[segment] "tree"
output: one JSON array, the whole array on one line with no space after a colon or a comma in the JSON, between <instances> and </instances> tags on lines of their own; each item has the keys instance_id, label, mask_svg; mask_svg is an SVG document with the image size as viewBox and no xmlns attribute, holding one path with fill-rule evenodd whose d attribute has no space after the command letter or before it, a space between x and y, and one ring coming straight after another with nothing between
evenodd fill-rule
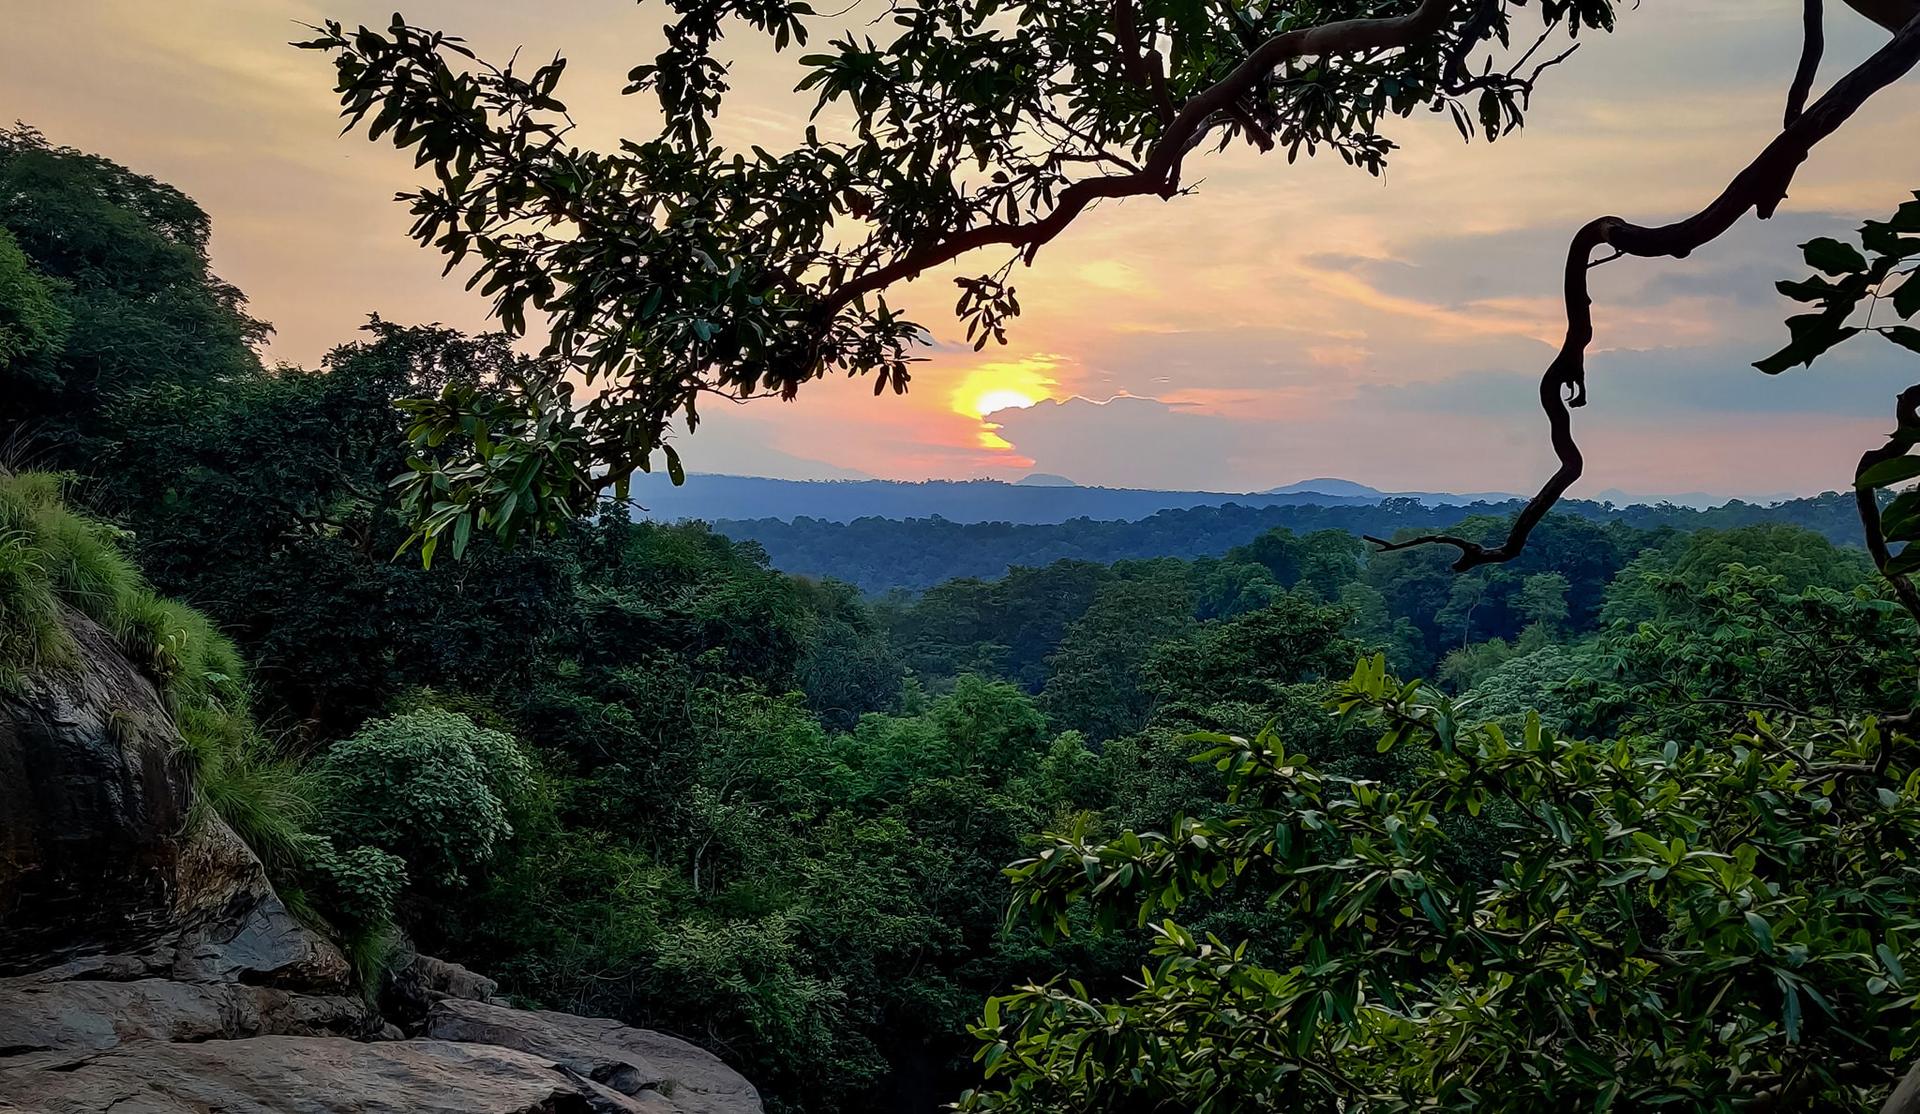
<instances>
[{"instance_id":1,"label":"tree","mask_svg":"<svg viewBox=\"0 0 1920 1114\"><path fill-rule=\"evenodd\" d=\"M352 737L334 744L314 765L313 775L319 798L319 827L337 848L371 847L405 860L408 878L417 884L447 889L464 883L468 872L487 864L512 831L510 820L515 804L532 793L532 765L512 737L479 726L466 716L428 707L369 724Z\"/></svg>"},{"instance_id":2,"label":"tree","mask_svg":"<svg viewBox=\"0 0 1920 1114\"><path fill-rule=\"evenodd\" d=\"M1070 979L1025 988L991 1001L977 1030L989 1085L963 1099L962 1109L1016 1111L1193 1109L1536 1111L1543 1108L1862 1109L1885 1094L1912 1048L1915 1014L1910 971L1920 957L1912 842L1920 836L1920 776L1912 776L1912 742L1865 719L1792 734L1761 714L1728 741L1563 740L1531 716L1517 736L1463 718L1450 702L1387 676L1380 658L1360 665L1336 702L1343 713L1370 716L1386 748L1414 745L1424 757L1418 781L1406 789L1327 776L1268 732L1251 741L1221 736L1203 757L1227 773L1232 789L1220 814L1102 840L1079 826L1048 836L1038 853L1015 864L1016 912L1061 935L1086 922L1147 928L1155 958L1130 990L1101 993ZM1191 902L1252 885L1289 914L1286 938L1227 940L1191 931L1178 918ZM1457 865L1489 831L1499 831L1500 865L1490 876Z\"/></svg>"},{"instance_id":3,"label":"tree","mask_svg":"<svg viewBox=\"0 0 1920 1114\"><path fill-rule=\"evenodd\" d=\"M1152 652L1143 669L1158 702L1202 707L1222 701L1267 706L1279 701L1288 687L1341 674L1356 656L1357 646L1343 633L1350 615L1342 608L1316 603L1313 596L1284 595L1265 609L1205 624L1186 637L1165 641Z\"/></svg>"},{"instance_id":4,"label":"tree","mask_svg":"<svg viewBox=\"0 0 1920 1114\"><path fill-rule=\"evenodd\" d=\"M1295 157L1328 149L1367 173L1380 174L1394 146L1383 127L1422 108L1450 114L1464 136L1495 138L1519 126L1540 73L1566 55L1543 51L1552 34L1611 29L1613 0L1542 0L1536 46L1499 61L1474 59L1484 44L1534 37L1517 25L1522 0L1331 0L1302 8L1130 0L1107 6L1055 0L946 0L897 10L887 40L849 32L800 59L801 87L844 114L852 138L831 141L812 130L789 152L722 150L710 126L729 89L715 45L735 25L763 34L777 50L809 42L826 21L800 0L705 0L678 5L663 54L631 71L628 92L653 94L663 115L661 134L610 154L573 147L559 89L564 59L525 71L482 64L460 39L395 20L385 31L327 23L303 46L331 54L347 123L413 152L434 181L410 195L416 239L466 263L508 332L524 332L530 312L551 317L550 367L503 403L450 394L420 408L423 429L462 436L475 450L468 462L419 479L426 535L536 520L541 511L492 487L499 460L546 471L545 482L579 500L578 478L604 466L617 483L658 455L678 475L670 423L696 424L702 396L794 395L806 382L836 371L874 374L876 393L906 389L910 352L927 334L886 303L887 288L984 248L1003 252L986 274L961 280L957 312L978 344L1001 338L1020 307L1009 274L1103 199L1182 194L1195 150L1243 143ZM574 419L543 423L550 455L512 453L496 434L524 435L565 401L568 372L596 385Z\"/></svg>"},{"instance_id":5,"label":"tree","mask_svg":"<svg viewBox=\"0 0 1920 1114\"><path fill-rule=\"evenodd\" d=\"M849 585L831 582L817 586L810 608L815 614L813 629L797 670L810 706L828 726L847 730L866 712L888 712L897 710L902 692L903 670L882 626Z\"/></svg>"},{"instance_id":6,"label":"tree","mask_svg":"<svg viewBox=\"0 0 1920 1114\"><path fill-rule=\"evenodd\" d=\"M161 380L124 391L77 431L97 447L96 466L103 477L95 496L133 531L140 563L165 590L198 600L243 642L255 663L265 705L326 732L348 732L410 685L466 688L527 676L532 661L556 628L571 529L565 541L489 548L448 577L391 559L408 534L390 480L405 467L404 423L394 400L452 383L481 384L511 374L519 360L501 337L467 337L440 327L400 327L375 319L361 341L337 346L318 370L285 368L215 381Z\"/></svg>"},{"instance_id":7,"label":"tree","mask_svg":"<svg viewBox=\"0 0 1920 1114\"><path fill-rule=\"evenodd\" d=\"M1048 714L1057 725L1079 731L1096 742L1121 736L1142 727L1153 707L1154 691L1142 681L1141 671L1155 645L1179 638L1192 624L1193 600L1183 585L1164 577L1120 581L1102 588L1087 611L1067 632L1058 650L1049 660L1049 674L1043 702Z\"/></svg>"},{"instance_id":8,"label":"tree","mask_svg":"<svg viewBox=\"0 0 1920 1114\"><path fill-rule=\"evenodd\" d=\"M1530 575L1523 580L1517 608L1528 624L1551 629L1566 621L1570 613L1567 598L1569 583L1564 575L1554 572Z\"/></svg>"},{"instance_id":9,"label":"tree","mask_svg":"<svg viewBox=\"0 0 1920 1114\"><path fill-rule=\"evenodd\" d=\"M329 22L302 46L331 54L347 124L412 151L436 182L411 194L415 239L447 254L450 268L475 257L474 275L507 331L524 332L529 309L553 318L547 369L502 401L452 393L418 406L420 435L469 441L465 462L419 475L414 491L422 538L460 537L483 525L509 531L592 499L591 473L604 466L618 489L658 452L679 476L670 423L696 424L701 394L787 396L830 371L874 372L877 392L906 389L908 353L925 332L885 303L886 289L986 247L1009 252L999 269L960 282L958 312L978 345L1001 338L1019 309L1009 274L1104 198L1179 195L1190 154L1209 141L1312 154L1322 147L1377 175L1393 147L1380 125L1423 106L1451 113L1464 136L1494 139L1519 127L1539 76L1565 53L1534 61L1554 32L1612 28L1613 0L1542 0L1543 35L1516 59L1469 64L1483 42L1510 43L1521 0L1399 0L1384 8L1334 1L1305 9L1123 0L1109 7L1051 0L947 0L897 12L892 40L847 34L803 59L800 87L850 111L853 138L730 155L714 142L711 123L729 88L713 47L735 21L767 35L776 50L805 43L820 21L801 0L707 0L680 5L663 54L631 71L628 92L653 92L664 117L660 136L607 155L570 146L564 105L556 98L563 58L524 73L482 64L460 39L395 20L386 33ZM1588 271L1611 257L1687 257L1752 213L1772 217L1810 151L1920 61L1920 0L1846 0L1894 38L1811 101L1824 48L1820 0L1807 0L1805 52L1786 98L1783 129L1715 199L1691 218L1656 228L1601 216L1573 236L1565 269L1566 338L1538 389L1559 467L1496 544L1461 535L1424 535L1379 546L1451 545L1461 570L1510 560L1584 469L1570 414L1586 402L1585 353L1594 333ZM572 416L565 376L573 370L602 388Z\"/></svg>"},{"instance_id":10,"label":"tree","mask_svg":"<svg viewBox=\"0 0 1920 1114\"><path fill-rule=\"evenodd\" d=\"M59 304L55 285L35 271L10 232L0 226L0 373L13 385L10 390L26 390L25 381L42 379L52 358L64 345L71 319Z\"/></svg>"},{"instance_id":11,"label":"tree","mask_svg":"<svg viewBox=\"0 0 1920 1114\"><path fill-rule=\"evenodd\" d=\"M1678 535L1635 556L1607 588L1599 616L1602 627L1657 618L1671 602L1687 607L1687 593L1673 591L1676 586L1698 593L1733 565L1760 568L1781 579L1782 588L1793 593L1821 587L1847 593L1876 579L1871 561L1862 549L1837 546L1817 534L1788 524L1762 524L1725 530L1704 529ZM1852 526L1857 535L1859 525L1856 513Z\"/></svg>"},{"instance_id":12,"label":"tree","mask_svg":"<svg viewBox=\"0 0 1920 1114\"><path fill-rule=\"evenodd\" d=\"M244 296L212 274L206 248L211 225L205 213L180 191L100 157L50 145L39 133L23 126L0 131L0 327L1 422L63 466L90 465L102 448L102 411L128 392L159 384L224 383L260 373L253 345L266 337L268 326L246 315ZM34 352L31 361L6 350L23 342Z\"/></svg>"}]
</instances>

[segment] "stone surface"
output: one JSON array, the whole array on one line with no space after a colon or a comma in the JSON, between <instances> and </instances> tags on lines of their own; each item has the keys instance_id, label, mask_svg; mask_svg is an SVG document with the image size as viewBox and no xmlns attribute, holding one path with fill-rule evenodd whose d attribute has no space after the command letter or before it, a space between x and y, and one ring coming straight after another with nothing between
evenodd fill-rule
<instances>
[{"instance_id":1,"label":"stone surface","mask_svg":"<svg viewBox=\"0 0 1920 1114\"><path fill-rule=\"evenodd\" d=\"M497 984L461 965L414 952L395 965L382 992L382 1010L389 1019L409 1028L417 1030L435 1004L448 998L492 1001L499 990Z\"/></svg>"},{"instance_id":2,"label":"stone surface","mask_svg":"<svg viewBox=\"0 0 1920 1114\"><path fill-rule=\"evenodd\" d=\"M539 1057L502 1048L426 1040L362 1043L325 1037L269 1037L235 1041L217 1040L188 1044L136 1041L102 1053L77 1055L44 1054L0 1060L0 1111L9 1104L41 1114L256 1114L665 1114L673 1108L631 1099L560 1069Z\"/></svg>"},{"instance_id":3,"label":"stone surface","mask_svg":"<svg viewBox=\"0 0 1920 1114\"><path fill-rule=\"evenodd\" d=\"M496 981L480 975L459 964L416 953L409 964L409 970L428 992L446 997L486 1002L493 1000L499 990Z\"/></svg>"},{"instance_id":4,"label":"stone surface","mask_svg":"<svg viewBox=\"0 0 1920 1114\"><path fill-rule=\"evenodd\" d=\"M315 996L253 985L188 983L150 977L124 981L74 980L29 977L0 980L0 1057L40 1051L106 1050L131 1041L187 1042L277 1034L362 1036L378 1029L378 1019L360 998L340 995Z\"/></svg>"},{"instance_id":5,"label":"stone surface","mask_svg":"<svg viewBox=\"0 0 1920 1114\"><path fill-rule=\"evenodd\" d=\"M135 956L183 981L249 981L332 989L344 987L349 967L335 948L297 923L277 897L258 859L218 817L191 815L191 776L179 757L179 741L157 691L102 628L74 612L65 617L80 654L74 667L31 674L18 692L0 694L0 977L40 970L83 957L110 954Z\"/></svg>"},{"instance_id":6,"label":"stone surface","mask_svg":"<svg viewBox=\"0 0 1920 1114\"><path fill-rule=\"evenodd\" d=\"M689 1114L756 1114L763 1106L752 1085L710 1053L684 1041L660 1033L632 1028L613 1020L542 1011L516 1010L490 1003L448 999L437 1004L427 1018L425 1034L433 1038L498 1045L549 1058L626 1096L659 1095L673 1110Z\"/></svg>"}]
</instances>

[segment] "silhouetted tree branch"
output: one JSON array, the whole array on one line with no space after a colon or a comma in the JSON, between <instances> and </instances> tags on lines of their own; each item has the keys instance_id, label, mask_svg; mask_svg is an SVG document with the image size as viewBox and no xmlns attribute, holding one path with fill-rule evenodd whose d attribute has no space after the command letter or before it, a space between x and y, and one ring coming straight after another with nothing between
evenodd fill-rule
<instances>
[{"instance_id":1,"label":"silhouetted tree branch","mask_svg":"<svg viewBox=\"0 0 1920 1114\"><path fill-rule=\"evenodd\" d=\"M1369 538L1382 552L1432 544L1452 546L1461 554L1453 566L1458 572L1514 559L1523 549L1532 531L1582 473L1585 462L1571 431L1571 409L1586 403L1585 353L1594 335L1588 277L1597 250L1610 247L1617 256L1684 258L1722 235L1751 209L1762 219L1770 218L1785 198L1795 172L1815 146L1836 131L1874 95L1906 75L1920 60L1920 15L1915 15L1883 46L1794 119L1708 206L1681 222L1655 227L1636 225L1616 216L1601 217L1585 225L1573 238L1565 267L1564 296L1568 328L1563 346L1540 380L1539 397L1559 467L1517 516L1505 539L1493 546L1451 535L1428 535L1397 542Z\"/></svg>"},{"instance_id":2,"label":"silhouetted tree branch","mask_svg":"<svg viewBox=\"0 0 1920 1114\"><path fill-rule=\"evenodd\" d=\"M1843 0L1854 10L1890 32L1896 32L1920 14L1920 0Z\"/></svg>"},{"instance_id":3,"label":"silhouetted tree branch","mask_svg":"<svg viewBox=\"0 0 1920 1114\"><path fill-rule=\"evenodd\" d=\"M1824 53L1824 0L1804 0L1803 46L1799 65L1789 90L1783 125L1790 127L1804 111Z\"/></svg>"},{"instance_id":4,"label":"silhouetted tree branch","mask_svg":"<svg viewBox=\"0 0 1920 1114\"><path fill-rule=\"evenodd\" d=\"M935 240L826 293L813 309L817 317L827 320L856 301L984 247L1002 245L1020 248L1027 259L1067 228L1090 203L1103 199L1148 195L1169 198L1179 192L1182 161L1222 116L1231 116L1239 100L1282 64L1303 57L1401 49L1417 43L1444 28L1458 0L1425 0L1404 16L1347 20L1284 32L1267 38L1223 78L1182 103L1137 171L1076 181L1062 191L1054 208L1038 220L983 225ZM1129 42L1120 43L1124 71L1130 73L1151 69ZM1115 24L1132 35L1131 7L1124 2L1115 5Z\"/></svg>"},{"instance_id":5,"label":"silhouetted tree branch","mask_svg":"<svg viewBox=\"0 0 1920 1114\"><path fill-rule=\"evenodd\" d=\"M1920 621L1920 593L1909 575L1891 566L1893 558L1882 529L1882 517L1876 488L1856 482L1855 496L1866 547L1877 568L1893 589L1899 602ZM1896 431L1884 446L1864 452L1856 469L1856 481L1877 465L1906 455L1912 443L1906 435L1920 428L1920 384L1905 389L1897 398L1896 409L1898 420Z\"/></svg>"}]
</instances>

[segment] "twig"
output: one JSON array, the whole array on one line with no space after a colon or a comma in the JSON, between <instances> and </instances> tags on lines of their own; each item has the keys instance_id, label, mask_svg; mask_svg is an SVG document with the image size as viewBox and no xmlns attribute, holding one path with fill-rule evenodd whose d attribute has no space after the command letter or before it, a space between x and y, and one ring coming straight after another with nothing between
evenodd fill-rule
<instances>
[{"instance_id":1,"label":"twig","mask_svg":"<svg viewBox=\"0 0 1920 1114\"><path fill-rule=\"evenodd\" d=\"M1789 91L1783 126L1791 126L1803 113L1824 53L1824 33L1823 0L1804 0L1804 18L1803 49L1796 74Z\"/></svg>"}]
</instances>

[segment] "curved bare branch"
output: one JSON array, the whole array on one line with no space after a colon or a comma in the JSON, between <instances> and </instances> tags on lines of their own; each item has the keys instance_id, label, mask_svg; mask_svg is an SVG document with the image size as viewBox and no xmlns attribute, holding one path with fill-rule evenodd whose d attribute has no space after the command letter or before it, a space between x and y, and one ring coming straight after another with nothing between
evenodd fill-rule
<instances>
[{"instance_id":1,"label":"curved bare branch","mask_svg":"<svg viewBox=\"0 0 1920 1114\"><path fill-rule=\"evenodd\" d=\"M1800 61L1788 95L1783 126L1791 126L1804 111L1824 53L1824 0L1804 0L1803 45Z\"/></svg>"},{"instance_id":2,"label":"curved bare branch","mask_svg":"<svg viewBox=\"0 0 1920 1114\"><path fill-rule=\"evenodd\" d=\"M1920 60L1920 13L1903 25L1891 41L1845 76L1782 131L1707 207L1680 222L1656 227L1637 225L1616 216L1601 217L1585 225L1573 238L1566 262L1564 296L1568 326L1565 341L1540 381L1540 404L1548 419L1551 443L1560 466L1520 513L1503 541L1493 546L1451 535L1433 535L1398 543L1374 542L1385 550L1437 543L1454 547L1461 554L1453 567L1458 571L1511 560L1521 552L1534 527L1582 474L1584 461L1571 432L1571 408L1586 404L1585 354L1594 334L1588 279L1595 251L1608 247L1620 256L1684 258L1721 236L1750 211L1769 219L1785 197L1794 175L1814 147L1836 131L1874 95L1908 74Z\"/></svg>"},{"instance_id":3,"label":"curved bare branch","mask_svg":"<svg viewBox=\"0 0 1920 1114\"><path fill-rule=\"evenodd\" d=\"M1913 19L1920 16L1920 0L1843 0L1846 4L1857 12L1890 32L1897 32Z\"/></svg>"}]
</instances>

